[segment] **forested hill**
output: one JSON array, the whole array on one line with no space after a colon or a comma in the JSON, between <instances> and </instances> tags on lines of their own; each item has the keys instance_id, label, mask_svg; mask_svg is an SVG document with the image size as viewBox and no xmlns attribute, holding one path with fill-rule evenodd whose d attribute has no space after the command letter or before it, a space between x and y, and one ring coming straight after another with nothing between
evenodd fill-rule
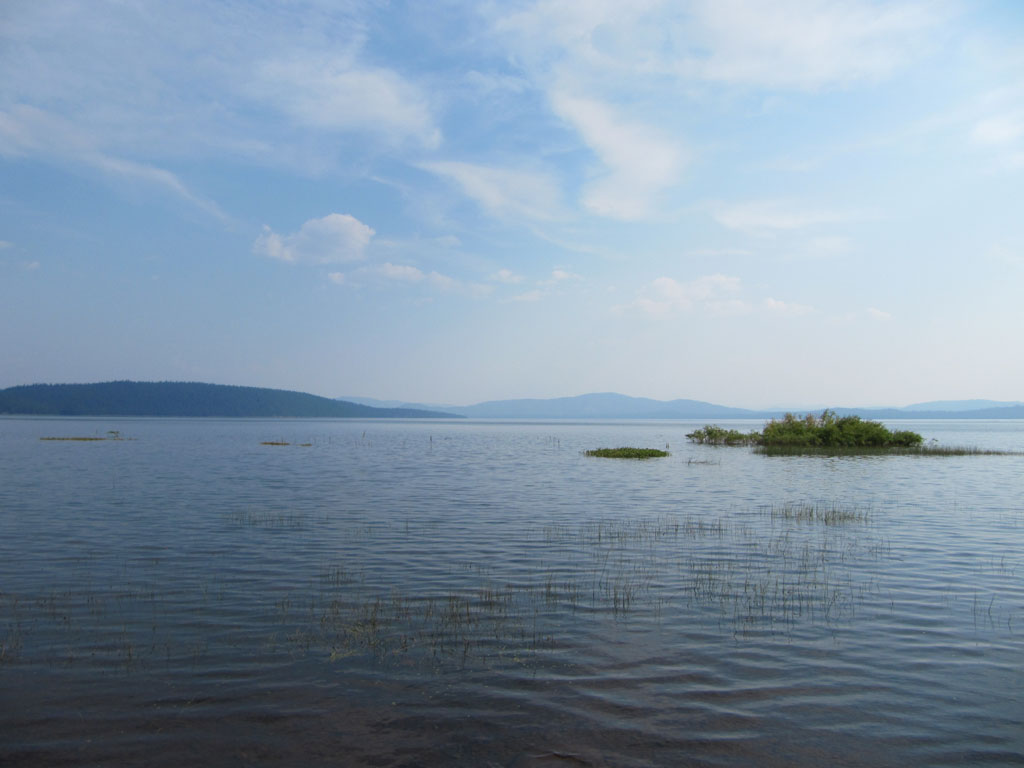
<instances>
[{"instance_id":1,"label":"forested hill","mask_svg":"<svg viewBox=\"0 0 1024 768\"><path fill-rule=\"evenodd\" d=\"M409 408L378 408L292 391L262 388L199 383L115 381L91 384L39 384L11 387L0 391L0 414L84 416L236 417L353 418L462 418L449 413Z\"/></svg>"}]
</instances>

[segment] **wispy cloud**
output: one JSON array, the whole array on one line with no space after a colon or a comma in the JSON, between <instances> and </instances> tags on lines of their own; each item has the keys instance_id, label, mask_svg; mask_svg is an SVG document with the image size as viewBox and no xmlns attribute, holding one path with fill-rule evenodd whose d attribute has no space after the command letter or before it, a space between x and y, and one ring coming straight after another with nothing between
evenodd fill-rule
<instances>
[{"instance_id":1,"label":"wispy cloud","mask_svg":"<svg viewBox=\"0 0 1024 768\"><path fill-rule=\"evenodd\" d=\"M1002 145L1014 142L1024 135L1024 114L1016 113L1011 113L988 117L975 123L971 133L972 139L979 144L996 145Z\"/></svg>"},{"instance_id":2,"label":"wispy cloud","mask_svg":"<svg viewBox=\"0 0 1024 768\"><path fill-rule=\"evenodd\" d=\"M387 279L405 282L419 282L425 279L426 275L419 269L413 266L407 265L398 265L388 262L380 265L376 268L378 273L383 277Z\"/></svg>"},{"instance_id":3,"label":"wispy cloud","mask_svg":"<svg viewBox=\"0 0 1024 768\"><path fill-rule=\"evenodd\" d=\"M109 176L141 182L170 192L187 202L218 218L227 219L226 215L216 203L192 191L176 174L153 165L120 158L100 150L95 139L64 117L29 105L18 104L7 110L0 110L0 156L15 157L40 157L93 168Z\"/></svg>"},{"instance_id":4,"label":"wispy cloud","mask_svg":"<svg viewBox=\"0 0 1024 768\"><path fill-rule=\"evenodd\" d=\"M441 141L441 134L433 119L426 94L393 71L385 68L360 66L349 57L305 56L267 61L259 66L251 89L254 95L280 109L301 125L329 131L361 131L384 137L392 141L412 140L427 148L437 147Z\"/></svg>"},{"instance_id":5,"label":"wispy cloud","mask_svg":"<svg viewBox=\"0 0 1024 768\"><path fill-rule=\"evenodd\" d=\"M423 162L420 167L431 173L454 181L466 195L474 200L489 213L500 218L514 218L523 217L534 220L547 221L557 218L561 209L560 193L557 185L551 177L543 173L504 168L454 161Z\"/></svg>"},{"instance_id":6,"label":"wispy cloud","mask_svg":"<svg viewBox=\"0 0 1024 768\"><path fill-rule=\"evenodd\" d=\"M333 213L319 219L311 219L304 223L298 232L282 236L265 226L263 232L254 243L253 250L257 254L292 263L302 263L321 264L358 261L364 258L366 249L375 233L373 229L349 214Z\"/></svg>"},{"instance_id":7,"label":"wispy cloud","mask_svg":"<svg viewBox=\"0 0 1024 768\"><path fill-rule=\"evenodd\" d=\"M924 34L946 19L948 11L935 3L895 2L882 5L866 0L780 0L770 3L752 3L741 0L699 0L691 5L691 42L698 43L701 54L682 53L676 60L678 71L712 81L779 88L817 88L859 80L883 78L909 60L924 43Z\"/></svg>"},{"instance_id":8,"label":"wispy cloud","mask_svg":"<svg viewBox=\"0 0 1024 768\"><path fill-rule=\"evenodd\" d=\"M634 120L625 120L608 105L593 99L576 97L563 93L554 93L551 99L554 111L573 126L602 163L604 171L586 185L583 196L583 205L595 214L619 220L635 220L644 218L652 214L657 194L678 181L685 164L685 153L679 143L662 136L658 130Z\"/></svg>"},{"instance_id":9,"label":"wispy cloud","mask_svg":"<svg viewBox=\"0 0 1024 768\"><path fill-rule=\"evenodd\" d=\"M732 204L719 204L712 207L712 214L716 221L728 228L752 234L769 235L781 232L801 230L816 225L833 223L848 220L852 215L830 211L804 207L791 202L772 200L763 200Z\"/></svg>"},{"instance_id":10,"label":"wispy cloud","mask_svg":"<svg viewBox=\"0 0 1024 768\"><path fill-rule=\"evenodd\" d=\"M492 281L508 284L517 284L522 282L524 277L504 268L489 276Z\"/></svg>"},{"instance_id":11,"label":"wispy cloud","mask_svg":"<svg viewBox=\"0 0 1024 768\"><path fill-rule=\"evenodd\" d=\"M463 281L433 270L427 272L415 266L387 262L371 267L366 267L363 271L373 273L388 281L424 285L441 292L457 294L474 298L482 298L490 294L493 290L493 286L472 282Z\"/></svg>"},{"instance_id":12,"label":"wispy cloud","mask_svg":"<svg viewBox=\"0 0 1024 768\"><path fill-rule=\"evenodd\" d=\"M785 302L768 297L762 301L762 305L768 312L781 315L790 316L800 316L809 314L815 311L812 306L791 302Z\"/></svg>"},{"instance_id":13,"label":"wispy cloud","mask_svg":"<svg viewBox=\"0 0 1024 768\"><path fill-rule=\"evenodd\" d=\"M632 310L654 315L664 315L677 312L689 313L700 312L717 316L741 315L759 312L784 316L801 316L815 312L814 307L767 297L758 301L747 298L739 277L717 274L710 274L687 281L681 281L665 276L658 277L642 290L633 302L612 308L617 312Z\"/></svg>"},{"instance_id":14,"label":"wispy cloud","mask_svg":"<svg viewBox=\"0 0 1024 768\"><path fill-rule=\"evenodd\" d=\"M582 80L644 87L640 78L686 77L691 79L748 86L808 89L884 77L912 58L925 43L927 33L949 18L949 10L938 4L909 0L880 5L870 0L780 0L770 3L752 3L745 0L697 0L672 5L652 0L627 4L606 0L599 2L568 2L542 0L493 18L495 34L540 73L553 71Z\"/></svg>"}]
</instances>

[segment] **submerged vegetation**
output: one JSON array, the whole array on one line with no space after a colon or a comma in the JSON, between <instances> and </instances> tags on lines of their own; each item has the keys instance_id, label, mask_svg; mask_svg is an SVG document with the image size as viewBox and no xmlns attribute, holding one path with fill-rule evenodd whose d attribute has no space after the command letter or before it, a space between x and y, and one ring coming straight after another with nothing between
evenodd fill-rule
<instances>
[{"instance_id":1,"label":"submerged vegetation","mask_svg":"<svg viewBox=\"0 0 1024 768\"><path fill-rule=\"evenodd\" d=\"M602 448L585 451L586 456L605 458L634 459L646 459L670 456L669 452L665 450L644 448L624 447L618 448Z\"/></svg>"},{"instance_id":2,"label":"submerged vegetation","mask_svg":"<svg viewBox=\"0 0 1024 768\"><path fill-rule=\"evenodd\" d=\"M738 636L788 633L810 622L832 625L849 620L872 596L872 582L857 575L862 565L888 557L888 542L873 526L876 510L837 502L791 502L727 516L685 514L550 522L524 534L518 545L543 552L535 568L521 569L479 558L457 563L452 574L438 583L408 583L402 569L378 571L356 558L323 561L315 571L285 585L222 574L196 576L168 587L167 568L177 569L180 564L147 557L115 572L114 582L94 583L85 577L19 595L0 593L0 664L69 663L90 653L91 663L127 670L160 666L182 669L229 650L224 640L201 629L235 600L252 607L252 624L245 629L264 658L310 656L335 663L356 655L435 667L526 662L537 654L573 643L576 631L606 632L604 621L658 620L669 612L695 621L700 616ZM317 537L332 522L287 510L240 508L225 518L256 537ZM368 531L352 529L351 534L415 540L423 533L416 526L383 524ZM84 562L85 573L102 564L102 560Z\"/></svg>"},{"instance_id":3,"label":"submerged vegetation","mask_svg":"<svg viewBox=\"0 0 1024 768\"><path fill-rule=\"evenodd\" d=\"M727 430L714 425L708 425L687 435L692 442L713 445L753 445L765 449L794 449L799 452L840 449L905 449L919 447L923 441L921 434L904 430L891 431L879 422L866 421L855 415L839 417L832 411L826 409L819 417L809 413L802 419L789 412L783 418L770 420L761 432L742 433L736 430Z\"/></svg>"}]
</instances>

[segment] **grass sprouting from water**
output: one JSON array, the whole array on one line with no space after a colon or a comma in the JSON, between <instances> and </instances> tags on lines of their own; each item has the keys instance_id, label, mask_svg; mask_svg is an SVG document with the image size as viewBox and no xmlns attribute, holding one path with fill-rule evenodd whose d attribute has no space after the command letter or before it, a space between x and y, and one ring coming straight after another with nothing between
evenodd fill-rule
<instances>
[{"instance_id":1,"label":"grass sprouting from water","mask_svg":"<svg viewBox=\"0 0 1024 768\"><path fill-rule=\"evenodd\" d=\"M805 503L789 503L781 505L772 505L765 508L769 514L772 520L783 520L807 523L822 523L826 525L839 525L851 523L869 523L871 516L871 510L867 508L841 504L837 502L829 504Z\"/></svg>"}]
</instances>

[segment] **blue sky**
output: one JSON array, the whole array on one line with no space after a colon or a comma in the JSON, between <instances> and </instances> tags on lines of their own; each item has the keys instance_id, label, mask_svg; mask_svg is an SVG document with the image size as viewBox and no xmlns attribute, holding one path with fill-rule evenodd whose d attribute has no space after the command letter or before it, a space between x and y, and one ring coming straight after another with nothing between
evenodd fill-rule
<instances>
[{"instance_id":1,"label":"blue sky","mask_svg":"<svg viewBox=\"0 0 1024 768\"><path fill-rule=\"evenodd\" d=\"M691 398L739 406L884 405L957 398L1024 399L1024 5L1017 2L887 2L806 0L654 2L188 2L5 0L0 12L0 385L121 379L203 381L453 404L607 391L664 399Z\"/></svg>"}]
</instances>

